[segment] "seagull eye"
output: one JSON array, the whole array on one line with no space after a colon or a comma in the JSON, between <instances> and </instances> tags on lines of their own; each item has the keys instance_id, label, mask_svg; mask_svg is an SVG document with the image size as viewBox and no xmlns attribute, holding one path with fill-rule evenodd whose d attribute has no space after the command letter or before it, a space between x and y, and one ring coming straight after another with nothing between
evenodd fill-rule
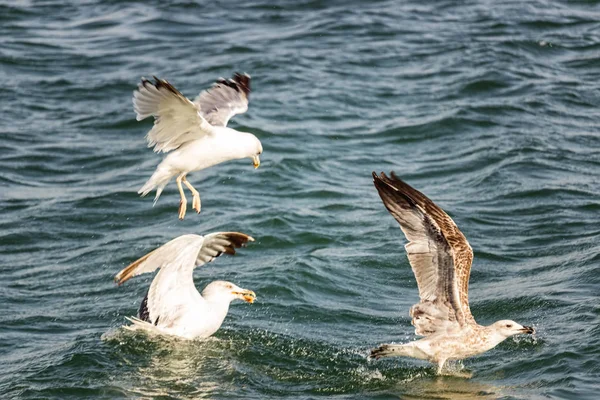
<instances>
[{"instance_id":1,"label":"seagull eye","mask_svg":"<svg viewBox=\"0 0 600 400\"><path fill-rule=\"evenodd\" d=\"M507 328L511 328L513 326L511 324L507 324L506 326Z\"/></svg>"}]
</instances>

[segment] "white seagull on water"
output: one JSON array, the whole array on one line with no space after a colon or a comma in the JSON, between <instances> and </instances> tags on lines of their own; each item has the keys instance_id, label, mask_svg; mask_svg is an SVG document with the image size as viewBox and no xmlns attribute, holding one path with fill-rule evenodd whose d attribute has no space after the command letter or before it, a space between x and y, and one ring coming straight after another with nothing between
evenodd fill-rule
<instances>
[{"instance_id":1,"label":"white seagull on water","mask_svg":"<svg viewBox=\"0 0 600 400\"><path fill-rule=\"evenodd\" d=\"M255 241L251 236L236 232L219 232L203 236L192 234L180 236L142 257L125 268L115 276L115 281L120 285L131 278L140 274L152 272L160 268L139 308L138 317L127 318L133 325L125 328L132 330L143 330L158 333L177 336L188 339L209 337L219 329L228 312L230 302L238 298L252 304L256 297L253 291L241 288L232 283L224 281L212 281L200 294L194 285L193 272L195 267L204 265L224 253L235 254L235 249L245 245L249 241Z\"/></svg>"},{"instance_id":2,"label":"white seagull on water","mask_svg":"<svg viewBox=\"0 0 600 400\"><path fill-rule=\"evenodd\" d=\"M256 136L250 133L237 131L226 126L231 117L247 111L250 91L250 75L237 73L230 79L219 78L212 88L202 92L193 102L181 94L176 88L166 81L154 77L155 83L143 78L133 96L133 103L136 114L136 119L140 121L150 116L155 116L154 126L146 136L148 147L154 146L154 152L170 152L159 165L154 173L138 192L143 196L156 189L155 203L170 180L175 176L181 199L179 209L179 218L183 220L187 207L187 200L183 190L182 183L192 192L192 206L199 214L201 209L199 192L186 180L187 174L193 171L201 170L229 160L244 158L251 158L256 169L260 164L259 156L263 151L261 143Z\"/></svg>"},{"instance_id":3,"label":"white seagull on water","mask_svg":"<svg viewBox=\"0 0 600 400\"><path fill-rule=\"evenodd\" d=\"M488 351L509 337L519 334L534 334L534 329L509 320L500 320L489 326L483 326L476 323L469 309L468 296L468 284L473 255L472 249L465 237L448 215L427 197L401 180L392 171L391 178L383 173L379 176L373 172L374 183L385 206L399 224L409 242L405 247L419 290L420 302L411 307L410 314L416 334L426 338L404 344L384 344L371 351L371 357L377 358L395 356L410 357L427 360L438 365L437 373L440 374L446 361L462 359Z\"/></svg>"}]
</instances>

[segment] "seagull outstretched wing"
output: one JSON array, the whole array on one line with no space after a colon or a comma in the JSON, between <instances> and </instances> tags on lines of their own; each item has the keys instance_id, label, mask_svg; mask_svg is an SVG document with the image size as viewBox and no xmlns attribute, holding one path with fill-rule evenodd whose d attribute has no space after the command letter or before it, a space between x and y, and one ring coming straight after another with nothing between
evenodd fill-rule
<instances>
[{"instance_id":1,"label":"seagull outstretched wing","mask_svg":"<svg viewBox=\"0 0 600 400\"><path fill-rule=\"evenodd\" d=\"M154 147L154 152L168 152L177 148L186 142L200 138L212 132L212 127L201 114L198 106L187 98L168 82L154 77L155 83L143 78L133 96L134 110L138 121L153 115L155 119L153 128L149 131L146 137L149 147Z\"/></svg>"},{"instance_id":2,"label":"seagull outstretched wing","mask_svg":"<svg viewBox=\"0 0 600 400\"><path fill-rule=\"evenodd\" d=\"M250 76L247 74L242 74L236 73L233 78L227 79L221 78L217 80L213 87L200 93L194 102L199 108L203 116L211 125L218 126L226 126L228 122L234 115L247 112L250 92Z\"/></svg>"},{"instance_id":3,"label":"seagull outstretched wing","mask_svg":"<svg viewBox=\"0 0 600 400\"><path fill-rule=\"evenodd\" d=\"M473 254L469 243L453 221L446 213L423 194L401 180L392 172L391 176L373 174L374 183L385 206L399 224L409 242L405 248L419 288L420 302L412 307L410 312L417 334L426 336L437 332L448 331L473 321L468 302L468 284Z\"/></svg>"},{"instance_id":4,"label":"seagull outstretched wing","mask_svg":"<svg viewBox=\"0 0 600 400\"><path fill-rule=\"evenodd\" d=\"M159 272L153 281L146 296L142 302L139 312L141 319L156 325L159 317L163 325L176 322L180 312L189 304L195 304L194 300L203 301L202 297L195 288L193 280L193 268L214 260L222 254L235 254L235 249L243 246L249 241L253 241L253 237L237 232L219 232L203 236L193 234L183 235L174 239L137 260L118 273L115 277L116 284L121 284L133 277L145 273L152 272L160 268Z\"/></svg>"}]
</instances>

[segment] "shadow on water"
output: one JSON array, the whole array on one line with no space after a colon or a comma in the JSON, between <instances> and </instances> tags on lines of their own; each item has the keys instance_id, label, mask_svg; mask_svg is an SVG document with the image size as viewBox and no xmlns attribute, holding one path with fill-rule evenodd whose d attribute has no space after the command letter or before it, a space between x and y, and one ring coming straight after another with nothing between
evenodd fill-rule
<instances>
[{"instance_id":1,"label":"shadow on water","mask_svg":"<svg viewBox=\"0 0 600 400\"><path fill-rule=\"evenodd\" d=\"M386 391L390 394L394 392L401 394L401 398L406 399L446 399L450 400L483 399L494 399L505 398L506 394L501 387L457 377L444 376L438 377L424 377L412 380L408 382L398 382L397 386Z\"/></svg>"}]
</instances>

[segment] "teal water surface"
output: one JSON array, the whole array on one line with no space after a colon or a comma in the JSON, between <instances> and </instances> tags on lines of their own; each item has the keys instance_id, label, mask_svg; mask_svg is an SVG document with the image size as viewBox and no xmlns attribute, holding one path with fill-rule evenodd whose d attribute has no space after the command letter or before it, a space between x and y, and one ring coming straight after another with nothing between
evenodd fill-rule
<instances>
[{"instance_id":1,"label":"teal water surface","mask_svg":"<svg viewBox=\"0 0 600 400\"><path fill-rule=\"evenodd\" d=\"M140 398L175 399L357 399L596 399L600 390L600 224L600 138L598 126L600 43L600 3L569 1L295 1L198 2L189 0L129 2L92 0L76 1L0 1L1 150L0 165L0 305L0 397L17 399ZM473 378L437 377L431 364L409 359L367 360L369 349L381 343L416 339L407 311L419 296L403 247L405 239L373 188L370 173L374 171L393 171L446 209L470 241L475 253L470 292L472 314L484 325L506 317L537 328L537 336L510 339L489 352L455 366L473 372ZM254 170L250 160L233 161L189 176L202 195L202 213L177 220L178 192L171 182L157 204L135 194L161 160L143 141L152 121L136 122L130 98L141 76L164 77L191 99L218 77L237 71L251 73L254 88L248 113L233 118L230 126L256 134L264 145L261 168ZM125 316L134 316L153 276L140 276L117 288L111 278L131 261L177 235L221 230L243 231L258 239L234 257L222 257L194 273L199 288L212 280L224 278L258 293L255 305L234 303L222 329L208 341L153 340L121 331Z\"/></svg>"}]
</instances>

